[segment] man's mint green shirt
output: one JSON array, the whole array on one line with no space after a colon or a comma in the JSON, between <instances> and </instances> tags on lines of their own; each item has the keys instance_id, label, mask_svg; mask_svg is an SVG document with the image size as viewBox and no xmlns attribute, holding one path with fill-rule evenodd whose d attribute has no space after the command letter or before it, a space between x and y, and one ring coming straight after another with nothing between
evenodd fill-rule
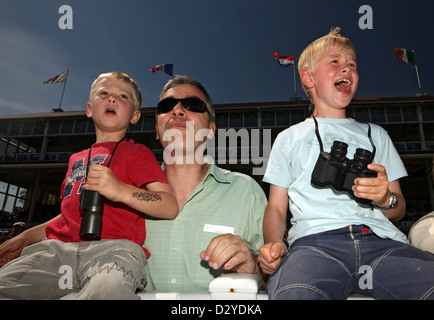
<instances>
[{"instance_id":1,"label":"man's mint green shirt","mask_svg":"<svg viewBox=\"0 0 434 320\"><path fill-rule=\"evenodd\" d=\"M208 267L208 263L200 259L200 252L206 250L211 240L220 234L231 233L238 235L243 239L254 254L258 255L260 247L264 244L263 233L263 218L267 202L266 196L260 186L249 176L219 168L212 163L204 179L195 189L179 212L177 217L172 220L146 220L147 237L144 245L151 253L146 269L147 273L147 284L144 290L156 290L162 292L179 292L208 290L210 282L216 277L225 272L221 270L214 270Z\"/></svg>"}]
</instances>

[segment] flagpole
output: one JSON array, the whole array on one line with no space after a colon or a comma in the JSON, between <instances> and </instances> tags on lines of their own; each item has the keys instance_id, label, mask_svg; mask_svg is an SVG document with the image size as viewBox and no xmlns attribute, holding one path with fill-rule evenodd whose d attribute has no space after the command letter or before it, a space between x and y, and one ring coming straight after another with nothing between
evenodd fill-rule
<instances>
[{"instance_id":1,"label":"flagpole","mask_svg":"<svg viewBox=\"0 0 434 320\"><path fill-rule=\"evenodd\" d=\"M65 89L67 80L69 73L69 69L67 69L67 75L64 83L64 87L63 88L61 97L59 105L59 110L61 110L61 106L63 99Z\"/></svg>"},{"instance_id":2,"label":"flagpole","mask_svg":"<svg viewBox=\"0 0 434 320\"><path fill-rule=\"evenodd\" d=\"M296 83L296 79L295 64L295 58L294 60L293 68L294 74L294 83L295 97L295 101L298 101L297 94Z\"/></svg>"},{"instance_id":3,"label":"flagpole","mask_svg":"<svg viewBox=\"0 0 434 320\"><path fill-rule=\"evenodd\" d=\"M420 94L422 94L422 92L420 80L417 66L415 63L415 68L417 77L418 83Z\"/></svg>"},{"instance_id":4,"label":"flagpole","mask_svg":"<svg viewBox=\"0 0 434 320\"><path fill-rule=\"evenodd\" d=\"M415 62L414 66L415 64L415 69L418 82L419 90L421 95L422 95L422 91L420 79L418 70L417 65ZM415 52L416 51L412 50L413 54L413 56L415 56Z\"/></svg>"}]
</instances>

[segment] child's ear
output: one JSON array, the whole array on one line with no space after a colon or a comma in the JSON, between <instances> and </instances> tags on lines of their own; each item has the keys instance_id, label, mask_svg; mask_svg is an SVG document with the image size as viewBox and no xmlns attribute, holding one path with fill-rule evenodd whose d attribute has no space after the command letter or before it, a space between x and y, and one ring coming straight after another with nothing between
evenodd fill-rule
<instances>
[{"instance_id":1,"label":"child's ear","mask_svg":"<svg viewBox=\"0 0 434 320\"><path fill-rule=\"evenodd\" d=\"M86 115L89 119L90 118L92 117L91 104L89 101L86 105Z\"/></svg>"},{"instance_id":2,"label":"child's ear","mask_svg":"<svg viewBox=\"0 0 434 320\"><path fill-rule=\"evenodd\" d=\"M303 68L300 73L301 82L308 88L310 89L314 87L315 84L313 76L310 70L306 68Z\"/></svg>"},{"instance_id":3,"label":"child's ear","mask_svg":"<svg viewBox=\"0 0 434 320\"><path fill-rule=\"evenodd\" d=\"M141 114L141 112L137 110L135 110L132 118L130 122L132 123L130 124L135 124L139 121Z\"/></svg>"}]
</instances>

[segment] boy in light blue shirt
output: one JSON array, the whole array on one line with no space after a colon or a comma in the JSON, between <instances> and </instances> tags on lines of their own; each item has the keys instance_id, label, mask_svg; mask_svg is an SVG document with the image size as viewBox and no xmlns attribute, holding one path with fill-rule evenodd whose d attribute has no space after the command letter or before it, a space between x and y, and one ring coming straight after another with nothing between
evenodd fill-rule
<instances>
[{"instance_id":1,"label":"boy in light blue shirt","mask_svg":"<svg viewBox=\"0 0 434 320\"><path fill-rule=\"evenodd\" d=\"M269 299L345 299L354 292L380 299L434 299L434 255L409 246L407 239L391 222L400 220L405 214L405 200L398 180L408 174L387 132L377 125L361 123L346 117L346 108L350 103L357 89L358 78L355 50L350 40L339 35L339 28L335 28L327 35L315 41L306 48L300 57L299 70L303 86L314 107L311 118L284 131L275 140L264 179L270 186L269 203L264 216L264 232L266 244L260 250L259 262L264 272L272 275L268 282ZM292 226L288 233L289 253L283 242L288 204L292 215Z\"/></svg>"}]
</instances>

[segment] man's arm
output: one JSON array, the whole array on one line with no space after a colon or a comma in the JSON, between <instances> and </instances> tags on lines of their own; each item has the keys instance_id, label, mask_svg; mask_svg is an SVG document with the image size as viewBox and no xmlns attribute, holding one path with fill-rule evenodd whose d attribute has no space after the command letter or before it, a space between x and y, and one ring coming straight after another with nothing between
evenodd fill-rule
<instances>
[{"instance_id":1,"label":"man's arm","mask_svg":"<svg viewBox=\"0 0 434 320\"><path fill-rule=\"evenodd\" d=\"M245 225L240 225L239 229L242 235L225 234L213 238L206 249L200 253L201 259L208 262L209 266L214 269L221 269L234 272L255 274L262 278L262 274L257 259L257 253L263 243L263 219L264 213L267 203L266 197L261 187L255 182L251 180L243 188L244 191L251 190L246 193L242 193L248 195L245 200L245 204L241 206L242 211L237 213L246 216ZM236 202L240 200L239 196L231 194Z\"/></svg>"}]
</instances>

